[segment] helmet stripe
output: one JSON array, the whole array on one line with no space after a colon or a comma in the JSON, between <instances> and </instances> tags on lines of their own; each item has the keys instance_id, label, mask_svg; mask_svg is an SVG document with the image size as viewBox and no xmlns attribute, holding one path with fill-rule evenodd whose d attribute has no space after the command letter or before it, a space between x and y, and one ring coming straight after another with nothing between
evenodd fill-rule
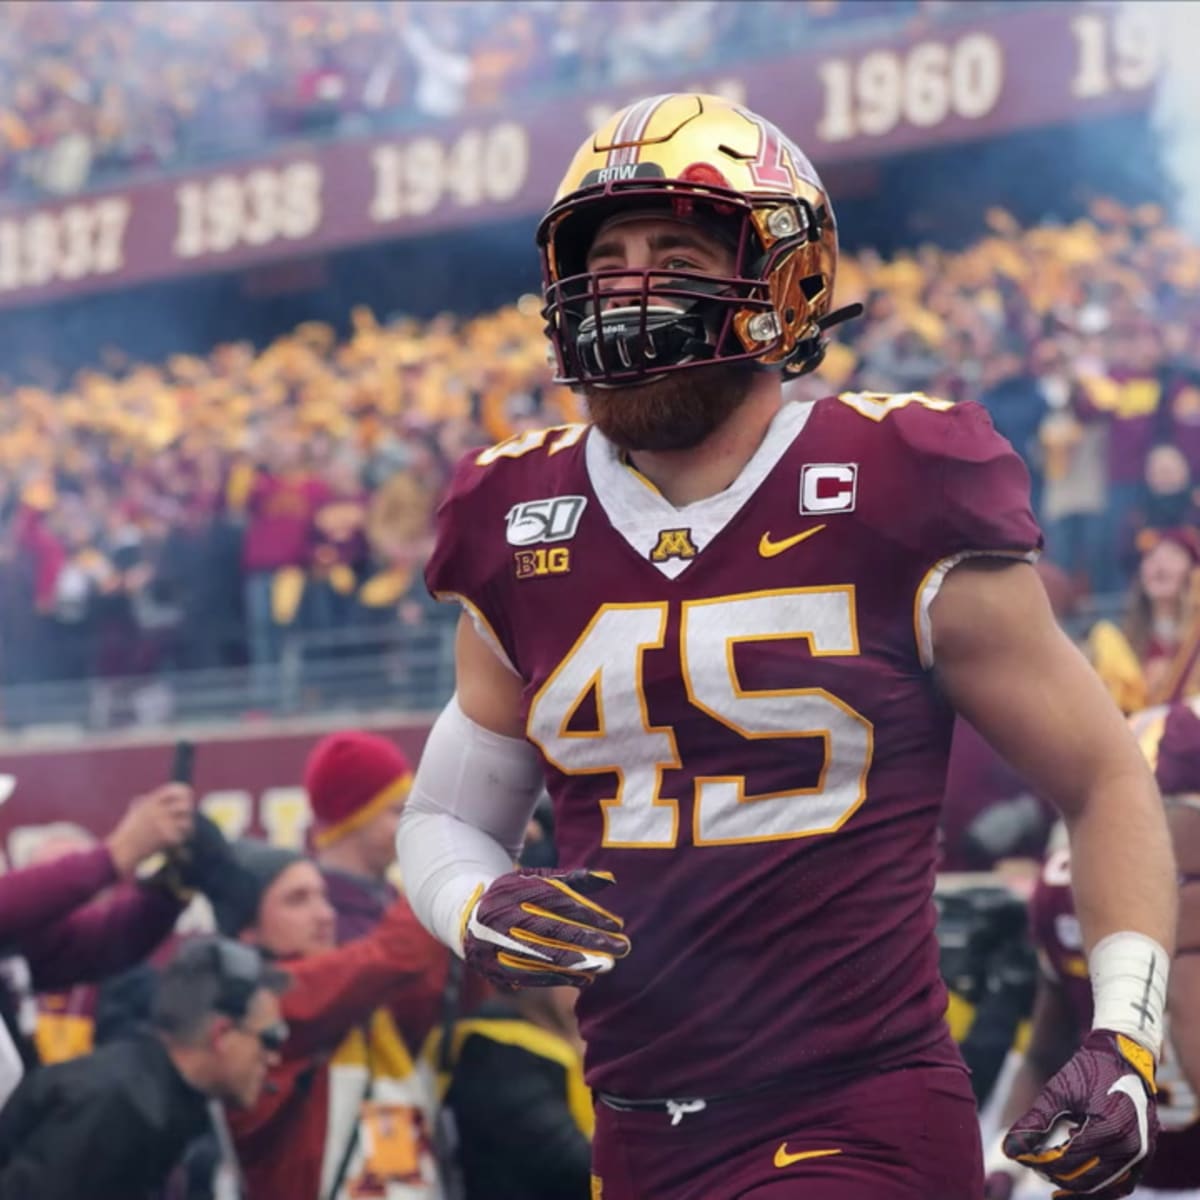
<instances>
[{"instance_id":1,"label":"helmet stripe","mask_svg":"<svg viewBox=\"0 0 1200 1200\"><path fill-rule=\"evenodd\" d=\"M607 165L612 166L622 165L625 160L626 152L632 148L623 144L637 136L634 131L642 114L648 103L648 99L643 99L627 109L614 134L613 140L616 145L609 151Z\"/></svg>"},{"instance_id":2,"label":"helmet stripe","mask_svg":"<svg viewBox=\"0 0 1200 1200\"><path fill-rule=\"evenodd\" d=\"M637 162L639 151L638 143L645 133L654 114L662 104L671 98L672 94L661 94L643 99L627 110L614 134L614 143L632 142L633 144L614 147L609 153L606 166L628 165Z\"/></svg>"},{"instance_id":3,"label":"helmet stripe","mask_svg":"<svg viewBox=\"0 0 1200 1200\"><path fill-rule=\"evenodd\" d=\"M607 153L606 166L612 166L619 165L617 155L621 152L617 148L618 144L626 142L626 130L630 127L635 115L645 103L644 99L626 109L612 135L612 145Z\"/></svg>"}]
</instances>

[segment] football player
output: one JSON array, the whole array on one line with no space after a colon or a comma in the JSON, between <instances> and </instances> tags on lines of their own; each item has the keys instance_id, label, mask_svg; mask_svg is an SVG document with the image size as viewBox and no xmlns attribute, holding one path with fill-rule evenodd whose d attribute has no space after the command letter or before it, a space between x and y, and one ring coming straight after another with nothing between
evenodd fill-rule
<instances>
[{"instance_id":1,"label":"football player","mask_svg":"<svg viewBox=\"0 0 1200 1200\"><path fill-rule=\"evenodd\" d=\"M597 1109L593 1193L608 1200L797 1196L836 1200L979 1200L984 1172L972 1091L946 1025L932 902L937 827L954 710L964 713L1064 815L1074 837L1077 904L1094 973L1096 1029L1014 1132L1010 1150L1032 1156L1070 1192L1125 1186L1154 1139L1153 1084L1175 915L1171 846L1153 780L1117 709L1056 623L1030 561L1041 547L1023 464L976 404L953 405L917 394L832 396L806 405L783 402L782 382L819 364L832 311L837 248L833 209L810 162L772 123L717 97L675 93L648 98L613 116L582 145L539 229L547 328L562 380L584 392L592 423L522 434L461 462L441 509L427 584L464 607L457 640L457 693L432 728L399 834L400 861L412 905L429 929L503 987L574 983ZM560 869L538 873L512 867L542 780L554 799ZM1042 1145L1064 1112L1077 1122L1064 1144Z\"/></svg>"},{"instance_id":2,"label":"football player","mask_svg":"<svg viewBox=\"0 0 1200 1200\"><path fill-rule=\"evenodd\" d=\"M1168 1009L1171 1022L1158 1075L1158 1112L1163 1130L1135 1196L1200 1200L1200 977L1200 715L1200 701L1140 713L1132 722L1143 750L1156 771L1163 791L1178 860L1181 898L1176 958L1172 973ZM1031 904L1029 921L1042 969L1036 998L1029 1046L1006 1099L1005 1116L1013 1118L1025 1110L1053 1073L1065 1063L1091 1026L1093 1001L1083 941L1071 894L1070 850L1062 847L1048 855ZM1005 1158L999 1145L989 1153L986 1200L1006 1200L1048 1193L1025 1182L1026 1169Z\"/></svg>"}]
</instances>

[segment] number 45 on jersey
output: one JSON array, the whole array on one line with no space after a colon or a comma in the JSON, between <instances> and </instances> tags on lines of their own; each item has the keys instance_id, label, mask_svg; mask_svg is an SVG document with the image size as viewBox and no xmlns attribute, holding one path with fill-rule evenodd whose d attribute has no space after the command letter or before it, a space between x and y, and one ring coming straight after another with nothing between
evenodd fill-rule
<instances>
[{"instance_id":1,"label":"number 45 on jersey","mask_svg":"<svg viewBox=\"0 0 1200 1200\"><path fill-rule=\"evenodd\" d=\"M852 586L778 590L682 602L679 641L682 677L690 704L745 739L822 738L825 758L817 785L762 795L748 795L741 775L701 776L695 780L693 844L727 845L813 836L837 831L863 801L873 750L873 729L866 717L823 688L790 688L748 692L738 683L733 650L738 642L803 638L814 656L855 656L860 652ZM673 848L679 839L679 802L662 794L663 772L682 766L672 728L651 725L643 681L644 654L664 647L670 605L665 602L603 605L531 702L527 733L552 765L567 775L616 774L616 796L602 801L604 846L649 849ZM580 732L569 728L588 695L595 696L596 729Z\"/></svg>"}]
</instances>

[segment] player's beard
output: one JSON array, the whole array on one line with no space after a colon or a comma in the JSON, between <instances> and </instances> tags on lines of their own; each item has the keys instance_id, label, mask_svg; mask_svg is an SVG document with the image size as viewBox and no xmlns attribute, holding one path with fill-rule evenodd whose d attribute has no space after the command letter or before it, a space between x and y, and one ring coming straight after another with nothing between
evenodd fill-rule
<instances>
[{"instance_id":1,"label":"player's beard","mask_svg":"<svg viewBox=\"0 0 1200 1200\"><path fill-rule=\"evenodd\" d=\"M750 390L754 368L741 363L709 365L670 373L637 387L602 388L587 384L584 389L590 416L597 428L614 445L627 452L643 451L656 452L687 450L699 445L726 422L745 400Z\"/></svg>"}]
</instances>

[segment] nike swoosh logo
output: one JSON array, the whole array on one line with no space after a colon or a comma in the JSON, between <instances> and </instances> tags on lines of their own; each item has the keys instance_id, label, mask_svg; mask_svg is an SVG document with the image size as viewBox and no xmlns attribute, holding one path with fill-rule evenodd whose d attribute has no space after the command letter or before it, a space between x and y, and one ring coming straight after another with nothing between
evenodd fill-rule
<instances>
[{"instance_id":1,"label":"nike swoosh logo","mask_svg":"<svg viewBox=\"0 0 1200 1200\"><path fill-rule=\"evenodd\" d=\"M531 943L512 938L479 922L472 911L467 930L476 938L523 957L552 962L551 957ZM612 956L590 953L578 947L572 947L580 961L570 964L565 970L602 974L611 970L615 964Z\"/></svg>"},{"instance_id":2,"label":"nike swoosh logo","mask_svg":"<svg viewBox=\"0 0 1200 1200\"><path fill-rule=\"evenodd\" d=\"M799 544L824 529L826 525L822 524L780 541L772 541L769 533L764 532L759 542L758 551L762 558L772 558Z\"/></svg>"},{"instance_id":3,"label":"nike swoosh logo","mask_svg":"<svg viewBox=\"0 0 1200 1200\"><path fill-rule=\"evenodd\" d=\"M775 1152L774 1163L775 1168L784 1168L794 1163L806 1160L839 1155L843 1152L839 1149L826 1149L792 1153L787 1152L787 1143L783 1142Z\"/></svg>"},{"instance_id":4,"label":"nike swoosh logo","mask_svg":"<svg viewBox=\"0 0 1200 1200\"><path fill-rule=\"evenodd\" d=\"M550 957L532 945L512 938L479 922L473 910L468 923L467 931L478 940L483 941L527 958L540 959L551 963Z\"/></svg>"},{"instance_id":5,"label":"nike swoosh logo","mask_svg":"<svg viewBox=\"0 0 1200 1200\"><path fill-rule=\"evenodd\" d=\"M1139 1148L1132 1160L1126 1162L1121 1171L1127 1170L1146 1157L1149 1151L1148 1126L1148 1101L1143 1080L1138 1075L1128 1074L1117 1079L1108 1090L1109 1096L1118 1091L1124 1094L1132 1101L1135 1110L1139 1142ZM1112 1179L1103 1182L1096 1190L1108 1186ZM1117 1177L1120 1173L1115 1173L1113 1179Z\"/></svg>"}]
</instances>

